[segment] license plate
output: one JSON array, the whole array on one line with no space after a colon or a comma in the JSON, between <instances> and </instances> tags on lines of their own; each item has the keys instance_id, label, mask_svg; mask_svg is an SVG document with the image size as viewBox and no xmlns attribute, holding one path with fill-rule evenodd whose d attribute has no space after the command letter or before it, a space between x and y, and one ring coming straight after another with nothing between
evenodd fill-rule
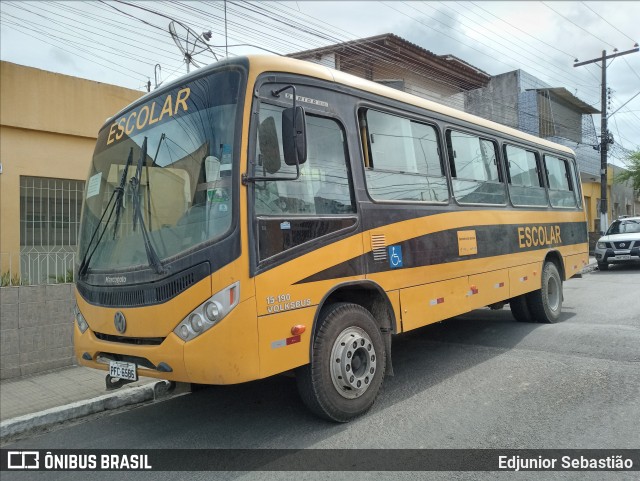
<instances>
[{"instance_id":1,"label":"license plate","mask_svg":"<svg viewBox=\"0 0 640 481\"><path fill-rule=\"evenodd\" d=\"M629 255L616 255L615 258L615 260L630 260L631 256Z\"/></svg>"},{"instance_id":2,"label":"license plate","mask_svg":"<svg viewBox=\"0 0 640 481\"><path fill-rule=\"evenodd\" d=\"M111 377L133 381L137 381L137 367L135 363L124 362L120 361L110 361L110 372Z\"/></svg>"}]
</instances>

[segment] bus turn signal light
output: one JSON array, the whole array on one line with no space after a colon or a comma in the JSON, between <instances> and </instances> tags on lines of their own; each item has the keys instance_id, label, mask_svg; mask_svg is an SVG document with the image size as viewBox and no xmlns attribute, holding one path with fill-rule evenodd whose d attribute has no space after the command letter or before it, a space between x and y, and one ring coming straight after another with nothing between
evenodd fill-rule
<instances>
[{"instance_id":1,"label":"bus turn signal light","mask_svg":"<svg viewBox=\"0 0 640 481\"><path fill-rule=\"evenodd\" d=\"M291 328L291 333L293 336L297 336L300 335L305 332L306 328L306 326L302 325L296 325Z\"/></svg>"}]
</instances>

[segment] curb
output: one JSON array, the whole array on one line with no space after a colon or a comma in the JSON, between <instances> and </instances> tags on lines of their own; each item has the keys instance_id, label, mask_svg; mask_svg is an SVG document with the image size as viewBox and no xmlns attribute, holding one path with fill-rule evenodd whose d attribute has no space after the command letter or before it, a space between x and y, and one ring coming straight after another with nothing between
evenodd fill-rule
<instances>
[{"instance_id":1,"label":"curb","mask_svg":"<svg viewBox=\"0 0 640 481\"><path fill-rule=\"evenodd\" d=\"M166 392L166 382L160 382L129 388L123 391L111 393L34 413L21 416L1 422L0 427L0 441L5 441L12 437L32 430L44 428L51 425L130 405L137 404L156 399Z\"/></svg>"}]
</instances>

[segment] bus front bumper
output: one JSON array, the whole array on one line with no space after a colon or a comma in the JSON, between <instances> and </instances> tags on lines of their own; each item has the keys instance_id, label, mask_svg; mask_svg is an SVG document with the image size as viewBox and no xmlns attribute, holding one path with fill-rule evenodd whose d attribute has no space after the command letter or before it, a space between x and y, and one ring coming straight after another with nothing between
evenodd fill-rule
<instances>
[{"instance_id":1,"label":"bus front bumper","mask_svg":"<svg viewBox=\"0 0 640 481\"><path fill-rule=\"evenodd\" d=\"M260 367L258 349L257 319L255 313L255 304L246 301L241 303L224 319L218 324L191 341L185 342L172 332L158 345L140 345L99 339L90 327L82 334L77 323L74 323L74 338L75 354L80 365L97 369L108 371L111 361L133 362L137 367L137 375L174 381L204 384L235 384L260 378Z\"/></svg>"}]
</instances>

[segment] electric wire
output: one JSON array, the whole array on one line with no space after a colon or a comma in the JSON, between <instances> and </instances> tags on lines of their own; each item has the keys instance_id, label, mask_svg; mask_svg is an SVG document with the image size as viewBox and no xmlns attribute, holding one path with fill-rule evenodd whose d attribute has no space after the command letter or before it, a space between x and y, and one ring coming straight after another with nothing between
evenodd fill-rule
<instances>
[{"instance_id":1,"label":"electric wire","mask_svg":"<svg viewBox=\"0 0 640 481\"><path fill-rule=\"evenodd\" d=\"M283 46L305 49L323 48L327 42L342 43L352 36L346 31L330 25L318 19L309 20L309 16L298 9L295 16L287 12L293 10L286 3L272 2L255 4L247 2L228 2L229 24L229 38L241 42L250 36L251 40L255 39L274 47L281 51ZM203 5L177 1L179 2L159 2L165 13L145 6L142 10L168 18L175 18L183 23L190 25L201 24L209 28L224 25L224 18L216 13L223 8L220 2L207 2ZM137 23L139 27L133 27L129 24L126 30L135 33L135 28L142 28L141 22L149 33L156 32L154 36L162 38L162 34L166 35L166 30L124 10L124 8L137 8L141 5L133 5L127 2L118 1L118 8L106 2L96 6L118 11L117 15ZM381 48L379 53L371 56L373 61L380 62L388 68L391 75L395 73L399 76L407 73L407 56L402 56L389 49ZM421 69L417 73L425 77L433 78L443 84L453 88L457 91L464 91L460 83L460 78L453 75L439 73L435 75L426 69ZM372 55L366 45L356 44L351 46L356 53ZM365 66L365 61L356 61L344 66L354 71ZM511 105L505 105L506 109L513 112L518 110ZM416 86L406 81L407 88L415 90ZM528 36L551 47L554 47L530 35ZM593 78L598 80L589 69L585 69ZM519 49L530 52L526 47L518 46ZM490 11L480 8L488 14L494 16ZM158 53L144 49L145 53ZM568 53L556 48L560 52L570 56ZM433 95L432 100L442 100ZM501 50L505 46L498 41ZM131 52L127 51L126 56L130 58ZM290 14L283 17L282 11ZM148 58L146 64L150 64L152 60ZM84 29L89 34L91 29ZM543 64L536 63L540 68ZM490 97L483 97L494 101ZM67 9L72 7L64 5ZM449 7L453 12L457 11ZM469 16L463 16L469 20ZM65 21L62 25L68 25ZM557 71L563 71L556 67ZM228 54L234 55L233 51Z\"/></svg>"},{"instance_id":2,"label":"electric wire","mask_svg":"<svg viewBox=\"0 0 640 481\"><path fill-rule=\"evenodd\" d=\"M530 56L529 58L535 57L545 64L547 68L551 68L560 73L555 75L560 75L564 82L568 81L573 83L575 86L575 79L568 76L566 71L561 69L549 61L530 50L521 47L517 47L525 52ZM461 25L491 41L512 52L518 55L522 54L509 46L502 43L481 32L472 26L462 22L458 21ZM443 2L437 2L442 6L454 12L465 19L474 21L462 13L452 8ZM441 10L438 10L430 4L425 4L440 13L455 21L456 19ZM493 31L492 34L506 41L510 41L510 39L506 38L498 33L497 31ZM534 65L545 68L540 62L534 62ZM453 30L455 30L453 26L444 24L443 22L439 22ZM408 2L401 2L405 4ZM590 87L593 88L592 84Z\"/></svg>"},{"instance_id":3,"label":"electric wire","mask_svg":"<svg viewBox=\"0 0 640 481\"><path fill-rule=\"evenodd\" d=\"M86 57L81 55L74 51L69 50L54 43L48 41L44 39L35 37L36 40L44 43L61 50L73 56L76 56L88 61L109 69L111 70L115 70L124 75L133 79L139 80L139 77L134 76L129 72L118 69L104 64L94 59L96 58ZM18 25L7 24L5 19L1 19L0 23L4 23L9 28L15 30L20 33L24 35L28 38L35 38L32 34L22 31L25 27ZM110 63L114 64L114 62L108 61Z\"/></svg>"},{"instance_id":4,"label":"electric wire","mask_svg":"<svg viewBox=\"0 0 640 481\"><path fill-rule=\"evenodd\" d=\"M541 1L542 4L555 13L576 27L605 44L611 46L609 47L615 48L615 46L604 40L600 38L588 30L581 26L577 24L548 5L543 1Z\"/></svg>"},{"instance_id":5,"label":"electric wire","mask_svg":"<svg viewBox=\"0 0 640 481\"><path fill-rule=\"evenodd\" d=\"M628 39L632 42L636 43L636 41L632 38L623 32L605 18L599 14L590 7L585 2L581 2L584 7L585 7L596 15L606 23L610 26Z\"/></svg>"}]
</instances>

